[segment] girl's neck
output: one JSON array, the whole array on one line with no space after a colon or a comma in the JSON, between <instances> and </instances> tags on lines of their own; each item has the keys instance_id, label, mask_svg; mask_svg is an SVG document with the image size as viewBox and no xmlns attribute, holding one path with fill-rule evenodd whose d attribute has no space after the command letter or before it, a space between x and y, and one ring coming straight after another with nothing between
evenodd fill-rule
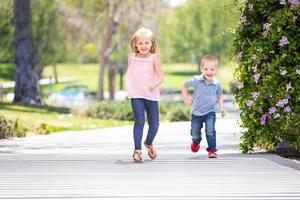
<instances>
[{"instance_id":1,"label":"girl's neck","mask_svg":"<svg viewBox=\"0 0 300 200\"><path fill-rule=\"evenodd\" d=\"M149 52L146 54L136 53L136 57L143 58L148 58L149 57L151 53Z\"/></svg>"}]
</instances>

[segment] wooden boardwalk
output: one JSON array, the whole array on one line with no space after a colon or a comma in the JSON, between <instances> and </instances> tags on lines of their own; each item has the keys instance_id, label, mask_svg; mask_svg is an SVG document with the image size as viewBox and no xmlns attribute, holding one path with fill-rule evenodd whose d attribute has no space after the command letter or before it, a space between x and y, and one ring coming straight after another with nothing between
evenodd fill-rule
<instances>
[{"instance_id":1,"label":"wooden boardwalk","mask_svg":"<svg viewBox=\"0 0 300 200\"><path fill-rule=\"evenodd\" d=\"M218 159L208 159L205 150L205 140L199 153L195 154L191 153L189 149L190 139L188 135L190 124L185 122L170 124L162 124L157 138L156 145L159 154L157 160L151 161L144 150L145 163L134 163L131 158L132 148L132 143L131 127L123 127L90 131L76 132L67 132L42 136L28 137L16 140L0 141L0 199L48 200L63 199L136 200L223 200L300 200L300 163L271 154L252 154L246 155L239 153L238 147L239 137L237 127L233 118L218 120L217 124L219 155Z\"/></svg>"},{"instance_id":2,"label":"wooden boardwalk","mask_svg":"<svg viewBox=\"0 0 300 200\"><path fill-rule=\"evenodd\" d=\"M217 159L209 159L205 156L177 155L161 155L158 160L153 161L146 159L144 163L134 163L128 155L112 155L12 155L0 155L0 199L96 199L108 199L159 200L167 200L172 199L177 200L196 199L217 200L226 199L230 200L243 199L248 200L258 199L262 200L271 199L281 200L290 199L300 199L300 164L274 155L267 154L253 155L229 154Z\"/></svg>"}]
</instances>

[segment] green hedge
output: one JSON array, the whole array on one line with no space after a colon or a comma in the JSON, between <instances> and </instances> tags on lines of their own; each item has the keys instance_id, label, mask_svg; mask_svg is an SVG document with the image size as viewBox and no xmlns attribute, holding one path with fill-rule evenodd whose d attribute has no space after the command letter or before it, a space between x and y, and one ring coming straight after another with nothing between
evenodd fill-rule
<instances>
[{"instance_id":1,"label":"green hedge","mask_svg":"<svg viewBox=\"0 0 300 200\"><path fill-rule=\"evenodd\" d=\"M240 8L241 15L240 22L235 31L235 37L232 51L238 64L235 70L235 78L237 82L237 86L234 92L235 98L241 110L241 115L242 125L245 129L242 136L241 148L245 153L253 150L254 147L263 147L270 151L279 141L286 141L294 147L300 149L300 114L299 110L300 106L300 56L299 52L300 46L300 9L299 0L274 0L260 1L252 0L240 1L236 0L235 2Z\"/></svg>"},{"instance_id":2,"label":"green hedge","mask_svg":"<svg viewBox=\"0 0 300 200\"><path fill-rule=\"evenodd\" d=\"M103 102L98 102L91 105L87 113L88 116L103 119L129 120L134 120L134 117L130 103L130 101L123 101L119 102L111 101L101 101ZM181 103L159 103L160 117L161 121L185 121L190 120L190 108Z\"/></svg>"},{"instance_id":3,"label":"green hedge","mask_svg":"<svg viewBox=\"0 0 300 200\"><path fill-rule=\"evenodd\" d=\"M0 139L2 139L12 137L24 137L26 134L28 130L28 129L24 127L20 122L19 124L19 120L15 120L15 121L8 120L2 115L0 115Z\"/></svg>"}]
</instances>

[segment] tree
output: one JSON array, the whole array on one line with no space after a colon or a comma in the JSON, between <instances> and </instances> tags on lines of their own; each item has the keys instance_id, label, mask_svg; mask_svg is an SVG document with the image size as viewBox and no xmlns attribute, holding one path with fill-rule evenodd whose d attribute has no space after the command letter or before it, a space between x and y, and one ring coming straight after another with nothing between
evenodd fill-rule
<instances>
[{"instance_id":1,"label":"tree","mask_svg":"<svg viewBox=\"0 0 300 200\"><path fill-rule=\"evenodd\" d=\"M14 102L28 104L41 104L41 97L39 87L39 80L38 76L36 72L36 67L34 64L33 42L32 33L32 28L31 9L30 0L14 0L14 14L15 36L15 52L16 72L15 89L15 93Z\"/></svg>"},{"instance_id":2,"label":"tree","mask_svg":"<svg viewBox=\"0 0 300 200\"><path fill-rule=\"evenodd\" d=\"M132 1L112 0L106 0L106 16L104 22L104 34L102 37L100 51L100 65L97 96L97 99L102 100L104 99L104 77L105 71L108 67L109 89L109 97L111 100L114 99L115 84L115 76L117 72L118 68L112 59L112 55L118 48L123 46L129 43L130 36L138 27L142 25L143 21L145 20L144 16L150 12L154 16L158 9L160 4L159 0L148 2L147 3L143 0L131 2Z\"/></svg>"},{"instance_id":3,"label":"tree","mask_svg":"<svg viewBox=\"0 0 300 200\"><path fill-rule=\"evenodd\" d=\"M227 52L227 48L232 40L232 34L229 30L235 25L238 20L238 16L232 12L236 10L233 6L232 0L221 0L223 1L215 0L189 0L184 4L175 8L169 9L162 13L160 29L161 35L159 39L162 48L166 49L162 59L166 62L194 62L198 63L199 59L205 54L212 54L225 59Z\"/></svg>"}]
</instances>

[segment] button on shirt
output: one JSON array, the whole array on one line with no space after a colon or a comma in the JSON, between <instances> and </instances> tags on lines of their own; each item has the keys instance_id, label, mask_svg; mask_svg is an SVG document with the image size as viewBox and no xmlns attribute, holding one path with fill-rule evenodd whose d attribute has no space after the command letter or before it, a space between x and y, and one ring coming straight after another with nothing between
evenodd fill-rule
<instances>
[{"instance_id":1,"label":"button on shirt","mask_svg":"<svg viewBox=\"0 0 300 200\"><path fill-rule=\"evenodd\" d=\"M191 87L193 88L192 113L193 114L197 116L202 116L210 112L216 112L217 95L218 96L222 95L222 90L220 82L217 80L213 80L213 81L209 83L205 83L203 75L198 75L187 81L183 84L188 88Z\"/></svg>"}]
</instances>

